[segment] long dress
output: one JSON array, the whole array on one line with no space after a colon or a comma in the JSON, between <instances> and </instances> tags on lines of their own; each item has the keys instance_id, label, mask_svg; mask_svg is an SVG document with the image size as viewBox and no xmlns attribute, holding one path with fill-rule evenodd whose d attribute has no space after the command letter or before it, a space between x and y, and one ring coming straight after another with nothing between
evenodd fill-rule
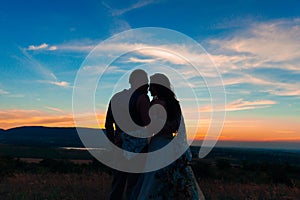
<instances>
[{"instance_id":1,"label":"long dress","mask_svg":"<svg viewBox=\"0 0 300 200\"><path fill-rule=\"evenodd\" d=\"M189 163L192 157L189 147L182 156L167 166L161 169L154 171L146 173L144 175L139 194L137 198L139 200L153 199L157 200L164 199L173 199L198 200L202 194ZM151 140L148 147L149 152L155 151L161 148L170 143L176 134L176 132L180 131L183 137L182 143L187 142L186 139L185 127L182 129L178 130L180 122L184 124L180 110L179 119L171 119L168 117L164 127L161 132L155 135ZM155 101L154 99L152 103L159 103L165 105L163 101ZM178 142L178 148L180 148L180 144ZM155 116L158 118L160 116Z\"/></svg>"}]
</instances>

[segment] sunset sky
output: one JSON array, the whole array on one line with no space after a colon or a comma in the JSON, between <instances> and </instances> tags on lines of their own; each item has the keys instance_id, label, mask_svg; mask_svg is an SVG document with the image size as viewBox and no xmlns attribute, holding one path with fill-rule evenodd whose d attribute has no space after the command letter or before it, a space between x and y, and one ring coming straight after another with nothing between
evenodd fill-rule
<instances>
[{"instance_id":1,"label":"sunset sky","mask_svg":"<svg viewBox=\"0 0 300 200\"><path fill-rule=\"evenodd\" d=\"M36 0L9 0L0 2L0 24L1 29L0 48L0 67L1 71L0 88L0 128L5 129L20 126L36 125L49 126L74 126L72 111L72 95L76 74L90 51L102 41L120 32L134 28L147 27L159 27L171 29L182 33L201 44L215 64L222 77L226 94L226 118L220 138L224 140L265 141L300 141L300 4L299 0L281 1L253 1L249 0L223 1L206 1L150 0L119 1L83 0L76 1ZM142 55L130 55L116 61L111 69L111 77L121 77L125 80L128 75L125 63L136 64L150 64L157 55L144 51ZM206 91L201 94L199 113L202 117L197 135L197 139L203 139L210 124L209 115L211 111L210 96ZM100 95L96 105L97 115L101 126L112 90ZM168 65L176 67L183 74L189 74L183 64L168 56ZM195 109L179 96L182 88L173 88L186 110ZM90 127L97 127L97 124L89 124L90 115L82 113L82 120ZM194 52L186 46L186 53L190 55ZM114 84L114 80L108 79L107 84ZM211 76L208 71L204 71L204 76ZM157 69L152 72L165 72ZM171 44L168 48L175 50ZM122 84L125 88L130 86ZM176 82L171 76L171 81Z\"/></svg>"}]
</instances>

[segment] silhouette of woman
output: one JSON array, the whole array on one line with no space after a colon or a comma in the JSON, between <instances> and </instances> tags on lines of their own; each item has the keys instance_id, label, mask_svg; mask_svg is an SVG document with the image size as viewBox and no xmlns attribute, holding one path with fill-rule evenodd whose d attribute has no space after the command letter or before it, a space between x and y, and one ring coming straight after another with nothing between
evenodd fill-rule
<instances>
[{"instance_id":1,"label":"silhouette of woman","mask_svg":"<svg viewBox=\"0 0 300 200\"><path fill-rule=\"evenodd\" d=\"M191 159L191 153L189 149L175 161L162 169L152 172L145 173L144 178L141 184L141 188L137 199L199 199L200 193L201 193L191 168L188 164ZM182 115L180 105L174 93L171 89L171 85L169 79L163 74L157 73L150 77L150 87L149 89L153 98L150 105L158 104L164 107L167 115L166 121L162 129L151 138L148 149L149 152L155 151L163 147L172 141L172 140L177 134L182 119ZM155 110L151 113L154 114L151 120L160 120L160 112ZM184 138L183 142L187 142L185 132L184 133Z\"/></svg>"}]
</instances>

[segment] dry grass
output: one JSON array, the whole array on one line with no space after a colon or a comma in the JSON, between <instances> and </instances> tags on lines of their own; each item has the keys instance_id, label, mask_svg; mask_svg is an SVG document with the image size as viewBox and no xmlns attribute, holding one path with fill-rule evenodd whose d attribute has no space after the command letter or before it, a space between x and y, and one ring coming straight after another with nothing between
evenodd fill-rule
<instances>
[{"instance_id":1,"label":"dry grass","mask_svg":"<svg viewBox=\"0 0 300 200\"><path fill-rule=\"evenodd\" d=\"M292 200L299 200L300 196L300 189L296 187L291 188L285 185L279 185L257 184L252 184L248 183L244 184L236 183L230 183L217 180L204 180L200 182L200 186L207 200L231 200L235 199L252 200L269 199Z\"/></svg>"},{"instance_id":2,"label":"dry grass","mask_svg":"<svg viewBox=\"0 0 300 200\"><path fill-rule=\"evenodd\" d=\"M105 173L97 173L80 174L68 174L48 173L40 174L20 173L13 175L15 176L5 178L0 184L0 199L15 200L27 200L31 199L40 200L86 200L107 199L111 182L111 176ZM215 180L201 180L200 186L207 200L248 199L248 200L265 199L277 199L290 200L299 199L300 195L300 189L295 187L291 188L284 185L251 184L229 183L225 181Z\"/></svg>"},{"instance_id":3,"label":"dry grass","mask_svg":"<svg viewBox=\"0 0 300 200\"><path fill-rule=\"evenodd\" d=\"M107 199L111 182L111 177L107 174L102 173L84 174L58 174L54 173L38 174L16 174L12 177L8 177L0 183L0 199L15 200L15 199L22 200L30 200L34 199L39 200L41 199L46 200L52 200L56 199L67 200L73 200L77 199L80 200Z\"/></svg>"}]
</instances>

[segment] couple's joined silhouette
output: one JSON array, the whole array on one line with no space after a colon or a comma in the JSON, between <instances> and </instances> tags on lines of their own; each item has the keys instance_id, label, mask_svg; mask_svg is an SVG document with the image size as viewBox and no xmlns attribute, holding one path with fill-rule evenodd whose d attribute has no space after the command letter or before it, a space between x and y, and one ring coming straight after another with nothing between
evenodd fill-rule
<instances>
[{"instance_id":1,"label":"couple's joined silhouette","mask_svg":"<svg viewBox=\"0 0 300 200\"><path fill-rule=\"evenodd\" d=\"M131 159L130 155L125 152L143 153L152 152L162 148L171 142L178 133L179 128L182 121L182 115L180 105L174 93L171 88L171 83L166 75L159 73L152 75L149 82L147 73L141 69L136 69L130 74L129 81L131 87L116 94L111 98L107 112L105 124L106 132L108 139L113 143L124 150L124 157ZM144 173L131 173L114 170L110 199L115 200L128 199L132 200L137 199L200 199L199 197L201 192L195 179L192 169L188 164L191 159L191 154L188 148L179 158L170 164L163 168L155 171ZM136 134L148 132L148 138L135 137L127 133L131 132ZM147 94L149 90L153 98L151 102ZM148 114L151 107L151 120ZM162 126L158 129L152 125ZM184 141L186 143L186 136L184 132ZM147 165L148 160L141 164ZM178 149L182 148L178 142ZM156 158L160 161L164 158ZM149 126L151 121L152 126ZM161 108L164 109L163 113Z\"/></svg>"}]
</instances>

